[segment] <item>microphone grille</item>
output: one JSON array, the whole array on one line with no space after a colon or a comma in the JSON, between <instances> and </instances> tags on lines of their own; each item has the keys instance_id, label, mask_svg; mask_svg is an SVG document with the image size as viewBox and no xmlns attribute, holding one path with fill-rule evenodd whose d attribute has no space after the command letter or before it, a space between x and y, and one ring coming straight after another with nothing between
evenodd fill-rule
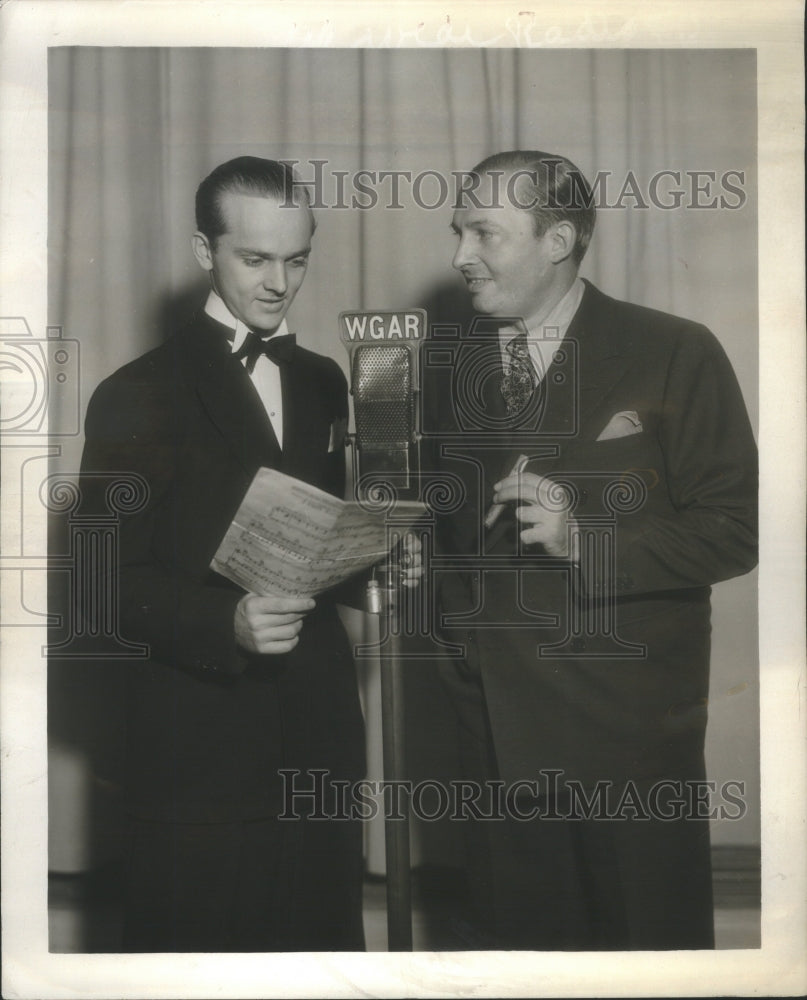
<instances>
[{"instance_id":1,"label":"microphone grille","mask_svg":"<svg viewBox=\"0 0 807 1000\"><path fill-rule=\"evenodd\" d=\"M353 359L353 388L357 438L363 447L408 442L414 434L414 402L411 354L407 348L393 345L366 345L356 349Z\"/></svg>"}]
</instances>

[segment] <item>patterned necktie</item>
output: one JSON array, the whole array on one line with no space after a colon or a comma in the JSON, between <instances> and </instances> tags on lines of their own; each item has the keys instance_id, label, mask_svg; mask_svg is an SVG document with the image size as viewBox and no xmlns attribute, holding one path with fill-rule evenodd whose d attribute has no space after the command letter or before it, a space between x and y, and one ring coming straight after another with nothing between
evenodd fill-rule
<instances>
[{"instance_id":1,"label":"patterned necktie","mask_svg":"<svg viewBox=\"0 0 807 1000\"><path fill-rule=\"evenodd\" d=\"M254 370L257 360L262 354L278 364L283 364L291 360L296 342L296 334L286 334L278 336L273 336L265 340L253 331L250 331L240 349L232 355L235 360L246 358L246 369L251 374Z\"/></svg>"},{"instance_id":2,"label":"patterned necktie","mask_svg":"<svg viewBox=\"0 0 807 1000\"><path fill-rule=\"evenodd\" d=\"M508 342L505 349L509 356L509 364L504 373L501 384L501 391L507 407L508 416L513 416L523 411L528 404L535 389L536 381L533 367L529 355L526 333L521 333Z\"/></svg>"}]
</instances>

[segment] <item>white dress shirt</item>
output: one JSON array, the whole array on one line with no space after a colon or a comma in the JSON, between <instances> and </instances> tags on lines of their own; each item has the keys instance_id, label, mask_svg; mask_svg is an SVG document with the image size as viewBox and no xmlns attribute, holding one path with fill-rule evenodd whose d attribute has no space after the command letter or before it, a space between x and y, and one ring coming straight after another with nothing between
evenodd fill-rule
<instances>
[{"instance_id":1,"label":"white dress shirt","mask_svg":"<svg viewBox=\"0 0 807 1000\"><path fill-rule=\"evenodd\" d=\"M526 331L529 356L539 384L552 361L555 352L565 336L582 299L585 287L581 278L577 277L565 295L545 317L535 319L529 318L522 324L503 327L499 330L499 339L503 368L508 369L510 361L510 357L507 346L514 337Z\"/></svg>"},{"instance_id":2,"label":"white dress shirt","mask_svg":"<svg viewBox=\"0 0 807 1000\"><path fill-rule=\"evenodd\" d=\"M260 355L257 359L250 377L269 418L280 446L283 447L283 412L280 370L278 364L264 355ZM250 331L244 323L234 317L222 299L215 291L211 289L204 310L210 317L234 331L234 337L231 347L233 354L240 349ZM272 336L288 334L285 318ZM241 362L246 365L246 358Z\"/></svg>"}]
</instances>

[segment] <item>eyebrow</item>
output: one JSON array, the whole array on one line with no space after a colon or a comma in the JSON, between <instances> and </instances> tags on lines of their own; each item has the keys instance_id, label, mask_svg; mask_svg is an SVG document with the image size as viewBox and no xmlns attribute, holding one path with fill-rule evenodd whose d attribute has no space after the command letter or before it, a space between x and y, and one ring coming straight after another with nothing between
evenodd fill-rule
<instances>
[{"instance_id":1,"label":"eyebrow","mask_svg":"<svg viewBox=\"0 0 807 1000\"><path fill-rule=\"evenodd\" d=\"M475 230L484 229L501 229L500 225L493 221L486 219L476 220L466 224L463 228ZM454 233L459 234L461 229L452 221L450 224L450 228Z\"/></svg>"},{"instance_id":2,"label":"eyebrow","mask_svg":"<svg viewBox=\"0 0 807 1000\"><path fill-rule=\"evenodd\" d=\"M245 247L235 247L234 252L245 257L249 256L267 260L278 259L278 255L264 252ZM284 260L290 260L301 257L308 257L311 252L311 247L309 246L301 250L292 253L282 258Z\"/></svg>"}]
</instances>

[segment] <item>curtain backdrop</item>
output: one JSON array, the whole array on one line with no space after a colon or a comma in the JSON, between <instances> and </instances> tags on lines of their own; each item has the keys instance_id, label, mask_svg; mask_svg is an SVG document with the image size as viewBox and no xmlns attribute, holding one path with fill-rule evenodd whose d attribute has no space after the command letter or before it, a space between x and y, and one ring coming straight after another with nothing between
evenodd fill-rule
<instances>
[{"instance_id":1,"label":"curtain backdrop","mask_svg":"<svg viewBox=\"0 0 807 1000\"><path fill-rule=\"evenodd\" d=\"M50 50L49 322L81 342L81 408L102 376L161 342L173 323L205 297L205 279L190 253L195 186L213 166L241 153L298 161L303 180L314 176L312 161L323 161L323 199L331 207L337 199L334 171L346 172L346 199L355 193L349 178L356 170L432 172L448 178L497 150L521 147L564 153L591 179L606 170L606 199L582 273L609 294L700 320L717 334L735 365L754 422L757 410L757 348L755 60L753 51L433 49L386 50L55 48ZM347 363L336 331L341 310L409 307L451 302L459 287L452 269L451 200L432 210L417 205L410 185L400 182L400 209L384 205L390 182L376 184L382 200L373 209L321 209L308 276L288 319L303 344ZM746 779L750 814L743 822L719 824L714 835L720 843L753 843L757 838L756 580L751 576L716 588L709 761L714 780ZM77 666L59 665L51 670L51 867L69 870L85 863L86 802L93 768L82 734L88 701ZM680 208L643 207L652 177L664 171L680 171L686 193ZM741 208L694 208L726 193L719 182L728 170L743 172ZM55 469L72 474L78 467L82 440L67 441ZM685 171L713 171L716 182L694 195ZM423 176L419 200L433 204L440 192L436 176ZM616 202L631 171L640 194ZM658 188L663 195L677 186L669 179Z\"/></svg>"}]
</instances>

